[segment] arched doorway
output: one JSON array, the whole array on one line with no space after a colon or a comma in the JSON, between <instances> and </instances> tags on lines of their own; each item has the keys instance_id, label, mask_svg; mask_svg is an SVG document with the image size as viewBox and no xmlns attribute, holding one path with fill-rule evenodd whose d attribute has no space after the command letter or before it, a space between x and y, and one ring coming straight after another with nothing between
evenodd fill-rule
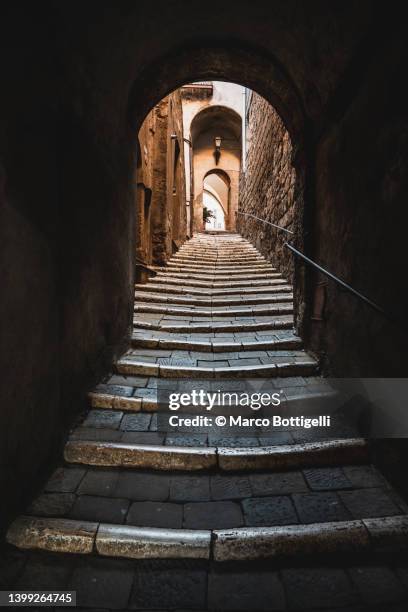
<instances>
[{"instance_id":1,"label":"arched doorway","mask_svg":"<svg viewBox=\"0 0 408 612\"><path fill-rule=\"evenodd\" d=\"M222 225L223 229L235 230L235 213L238 207L238 198L239 178L241 166L242 132L242 117L234 109L219 105L206 107L196 114L192 120L190 130L191 134L193 169L193 191L194 195L193 206L193 228L195 232L209 227L209 223L203 223L204 208L208 203L217 213L217 224ZM219 204L217 204L217 196L209 195L209 190L205 191L205 182L219 195ZM212 177L206 181L206 177Z\"/></svg>"},{"instance_id":2,"label":"arched doorway","mask_svg":"<svg viewBox=\"0 0 408 612\"><path fill-rule=\"evenodd\" d=\"M215 169L206 174L203 183L203 210L210 210L213 214L204 225L205 229L224 230L230 225L231 218L230 203L230 196L231 182L229 177L226 172Z\"/></svg>"}]
</instances>

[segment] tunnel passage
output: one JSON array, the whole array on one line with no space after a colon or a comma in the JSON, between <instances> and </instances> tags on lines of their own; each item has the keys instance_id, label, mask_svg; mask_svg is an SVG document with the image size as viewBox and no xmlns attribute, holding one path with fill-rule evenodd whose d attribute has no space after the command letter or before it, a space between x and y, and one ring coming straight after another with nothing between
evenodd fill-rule
<instances>
[{"instance_id":1,"label":"tunnel passage","mask_svg":"<svg viewBox=\"0 0 408 612\"><path fill-rule=\"evenodd\" d=\"M299 185L295 185L299 206L299 219L294 221L294 230L305 251L387 308L403 316L406 308L399 286L405 272L407 126L405 89L402 81L407 53L400 6L365 0L358 3L303 4L293 1L253 4L228 0L197 18L180 3L157 2L149 6L124 6L108 1L98 3L98 20L92 1L79 9L63 1L48 14L45 8L9 7L4 19L3 79L1 148L3 185L1 208L2 289L1 322L7 322L2 344L1 461L3 485L9 492L9 509L18 506L38 471L58 449L67 426L84 405L86 392L127 346L133 312L135 213L133 206L136 136L148 111L174 89L193 80L225 79L247 86L261 95L276 109L291 137ZM326 289L326 319L319 322L309 318L318 277L302 268L295 270L296 289L295 304L306 345L323 354L328 369L338 375L405 375L405 349L400 334L352 298L329 285ZM337 247L341 235L344 247Z\"/></svg>"}]
</instances>

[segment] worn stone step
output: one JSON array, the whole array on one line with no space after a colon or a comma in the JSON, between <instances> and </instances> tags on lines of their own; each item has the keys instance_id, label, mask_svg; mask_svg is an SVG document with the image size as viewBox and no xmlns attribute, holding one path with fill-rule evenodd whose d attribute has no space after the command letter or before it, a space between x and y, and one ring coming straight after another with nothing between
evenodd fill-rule
<instances>
[{"instance_id":1,"label":"worn stone step","mask_svg":"<svg viewBox=\"0 0 408 612\"><path fill-rule=\"evenodd\" d=\"M262 286L266 285L273 286L278 286L287 285L287 281L283 279L269 279L266 281L262 279L248 280L217 281L191 280L187 279L155 276L154 278L149 279L148 283L158 284L179 285L186 285L190 287L206 287L209 289L239 287Z\"/></svg>"},{"instance_id":2,"label":"worn stone step","mask_svg":"<svg viewBox=\"0 0 408 612\"><path fill-rule=\"evenodd\" d=\"M220 258L197 258L190 256L179 257L174 257L169 260L169 265L178 265L181 263L189 264L197 262L211 266L219 266L235 268L238 266L244 266L249 267L255 264L264 264L268 263L263 257L241 257L239 258L231 256Z\"/></svg>"},{"instance_id":3,"label":"worn stone step","mask_svg":"<svg viewBox=\"0 0 408 612\"><path fill-rule=\"evenodd\" d=\"M168 322L153 323L150 321L144 321L140 317L134 320L135 324L140 328L152 330L160 330L164 332L177 333L188 333L192 332L196 333L221 332L247 332L251 333L255 331L280 330L293 329L293 315L282 315L271 318L268 317L266 321L256 321L252 322L242 321L227 321L224 323L220 321L203 322L201 323L193 321L188 323L182 322Z\"/></svg>"},{"instance_id":4,"label":"worn stone step","mask_svg":"<svg viewBox=\"0 0 408 612\"><path fill-rule=\"evenodd\" d=\"M237 256L233 256L229 254L213 256L202 256L201 254L193 255L176 254L168 260L170 264L176 264L180 262L192 263L192 262L220 264L223 263L229 266L232 266L237 263L241 263L243 265L247 265L250 263L268 263L266 259L259 254L249 254Z\"/></svg>"},{"instance_id":5,"label":"worn stone step","mask_svg":"<svg viewBox=\"0 0 408 612\"><path fill-rule=\"evenodd\" d=\"M35 549L61 553L89 554L93 552L103 556L116 557L128 557L137 559L160 558L171 558L209 559L211 539L211 532L202 530L147 528L63 519L42 518L23 516L15 520L7 532L7 542L21 549Z\"/></svg>"},{"instance_id":6,"label":"worn stone step","mask_svg":"<svg viewBox=\"0 0 408 612\"><path fill-rule=\"evenodd\" d=\"M292 293L268 294L260 296L249 295L245 296L239 294L237 295L225 297L214 297L207 298L194 295L190 296L188 294L181 296L167 295L164 293L135 292L135 296L136 304L141 303L152 302L156 304L162 304L162 303L206 306L220 306L243 305L247 305L288 302L292 303L293 299Z\"/></svg>"},{"instance_id":7,"label":"worn stone step","mask_svg":"<svg viewBox=\"0 0 408 612\"><path fill-rule=\"evenodd\" d=\"M396 555L408 550L408 515L370 518L359 520L266 527L243 528L220 530L214 531L212 549L214 560L218 562L249 561L264 559L303 558L332 555L336 557L347 554L351 556L349 563L354 555L363 553L368 554L395 551Z\"/></svg>"},{"instance_id":8,"label":"worn stone step","mask_svg":"<svg viewBox=\"0 0 408 612\"><path fill-rule=\"evenodd\" d=\"M354 555L392 553L400 555L408 550L408 516L404 514L390 517L386 516L346 521L313 523L305 525L279 525L260 527L225 529L178 529L154 527L140 527L74 520L25 516L18 517L9 528L6 539L9 544L25 550L40 550L58 553L89 554L93 552L101 556L140 559L209 559L211 555L215 562L253 561L260 559L286 559L301 558L305 560L323 556L349 555L351 563Z\"/></svg>"},{"instance_id":9,"label":"worn stone step","mask_svg":"<svg viewBox=\"0 0 408 612\"><path fill-rule=\"evenodd\" d=\"M308 376L312 376L316 374L318 367L317 361L310 356L296 357L268 358L269 363L261 363L250 365L249 362L261 362L258 358L250 358L251 351L247 351L248 358L214 361L208 363L223 363L228 365L210 366L204 366L205 360L175 358L155 358L155 361L168 361L170 364L156 363L152 362L142 356L127 354L117 361L115 368L118 373L129 375L144 375L165 378L243 378ZM182 365L186 363L196 363L199 365ZM242 361L242 366L236 364Z\"/></svg>"},{"instance_id":10,"label":"worn stone step","mask_svg":"<svg viewBox=\"0 0 408 612\"><path fill-rule=\"evenodd\" d=\"M281 293L292 293L292 286L288 284L276 285L265 285L231 287L211 289L207 288L194 287L187 285L181 285L177 284L173 285L169 285L164 283L154 284L154 279L148 284L135 284L135 290L141 290L144 292L162 292L168 294L185 294L201 296L210 296L214 297L221 296L228 296L241 295L243 296L264 293L274 294Z\"/></svg>"},{"instance_id":11,"label":"worn stone step","mask_svg":"<svg viewBox=\"0 0 408 612\"><path fill-rule=\"evenodd\" d=\"M105 442L89 440L71 440L66 443L64 454L65 459L68 463L95 466L150 469L164 471L198 471L218 469L224 472L263 470L282 471L317 466L345 465L367 463L369 459L368 443L360 438L345 438L298 444L260 447L199 447L143 445L119 442Z\"/></svg>"},{"instance_id":12,"label":"worn stone step","mask_svg":"<svg viewBox=\"0 0 408 612\"><path fill-rule=\"evenodd\" d=\"M269 273L278 271L272 265L266 264L260 264L256 266L244 267L240 267L240 269L223 267L212 266L210 267L206 265L178 265L156 266L152 266L153 269L159 273L163 272L194 273L209 273L216 276L228 274L230 276L234 276L242 274L258 273L263 272Z\"/></svg>"},{"instance_id":13,"label":"worn stone step","mask_svg":"<svg viewBox=\"0 0 408 612\"><path fill-rule=\"evenodd\" d=\"M263 305L245 306L231 306L230 308L221 306L214 306L210 308L201 308L197 306L184 307L173 304L164 305L139 302L134 304L134 313L149 313L170 314L187 316L218 317L240 317L254 315L271 315L288 314L293 312L293 307L292 303L280 303Z\"/></svg>"},{"instance_id":14,"label":"worn stone step","mask_svg":"<svg viewBox=\"0 0 408 612\"><path fill-rule=\"evenodd\" d=\"M212 275L209 271L205 274L196 273L174 272L165 272L165 271L158 274L153 278L158 279L182 279L188 281L189 279L204 280L211 282L231 281L231 275L228 274L224 275ZM233 280L244 280L275 279L279 279L283 282L287 282L280 273L260 272L261 273L241 274L237 274L233 276Z\"/></svg>"},{"instance_id":15,"label":"worn stone step","mask_svg":"<svg viewBox=\"0 0 408 612\"><path fill-rule=\"evenodd\" d=\"M159 403L157 387L147 387L135 388L133 397L128 395L127 390L133 391L132 387L112 385L107 385L88 394L89 403L92 409L111 411L106 421L100 413L89 412L89 417L92 423L97 423L102 427L93 433L96 439L108 440L113 436L116 441L125 441L127 427L136 427L138 431L142 430L143 443L161 440L162 444L175 443L176 438L182 445L193 446L200 441L201 446L212 446L212 441L220 436L210 434L205 430L185 436L185 432L175 436L171 434L169 443L165 434L157 433L154 424L151 430L151 423L127 423L124 418L127 413L162 413L167 410ZM287 387L280 391L281 404L285 410L290 409L293 414L313 415L325 413L330 413L330 403L336 395L335 390L317 385L309 389L306 383L304 387L292 386L288 383ZM271 432L260 429L243 438L234 436L224 438L224 445L229 441L233 445L243 445L260 446L264 445L266 440L270 443L284 444L302 441L310 441L305 433L293 431ZM358 431L354 428L336 421L337 425L332 427L326 437L356 437ZM73 430L71 439L85 439L90 434L86 424ZM214 405L211 414L228 416L228 409ZM202 407L189 406L188 410L191 415L203 414ZM129 378L124 375L122 382L123 386ZM120 427L123 429L109 429L109 424L113 427ZM318 439L324 439L320 431ZM242 407L236 408L243 414ZM177 380L173 380L174 385L176 389ZM231 392L231 384L227 387ZM217 381L217 391L220 385ZM131 377L130 380L138 380Z\"/></svg>"},{"instance_id":16,"label":"worn stone step","mask_svg":"<svg viewBox=\"0 0 408 612\"><path fill-rule=\"evenodd\" d=\"M239 259L243 258L245 259L249 257L256 258L264 257L255 251L252 252L248 251L225 251L216 253L204 252L200 250L199 252L195 251L185 252L179 252L175 255L170 258L170 261L173 261L176 257L180 258L181 257L197 258L197 260L201 261L201 258L208 259L213 259L217 260L219 259L234 258Z\"/></svg>"},{"instance_id":17,"label":"worn stone step","mask_svg":"<svg viewBox=\"0 0 408 612\"><path fill-rule=\"evenodd\" d=\"M218 353L233 351L260 351L295 350L301 348L302 342L300 338L296 337L289 339L279 339L269 340L264 342L251 340L238 342L223 342L220 339L211 341L182 340L175 338L167 338L149 337L143 338L133 335L131 342L134 347L153 348L159 348L172 350L203 351Z\"/></svg>"}]
</instances>

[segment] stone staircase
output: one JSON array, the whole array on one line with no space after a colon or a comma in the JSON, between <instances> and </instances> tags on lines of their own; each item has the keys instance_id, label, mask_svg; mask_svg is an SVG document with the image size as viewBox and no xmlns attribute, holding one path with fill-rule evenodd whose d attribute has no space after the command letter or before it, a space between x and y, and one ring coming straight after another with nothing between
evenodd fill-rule
<instances>
[{"instance_id":1,"label":"stone staircase","mask_svg":"<svg viewBox=\"0 0 408 612\"><path fill-rule=\"evenodd\" d=\"M162 425L169 412L163 413L159 394L184 387L192 381L207 389L264 380L279 393L285 408L298 414L311 412L319 402L332 399L334 391L318 375L318 362L303 350L301 339L293 332L292 287L246 240L236 234L209 235L203 232L189 241L145 284L135 286L134 328L130 350L117 361L116 372L89 394L90 410L72 431L64 450L64 461L24 513L9 528L7 538L11 553L20 559L12 587L24 589L76 589L82 609L181 609L254 610L373 609L388 610L407 601L408 569L400 556L408 546L408 520L406 505L381 474L370 464L369 446L349 422L336 421L330 429L293 426L277 429L260 426L245 433L200 426L169 429ZM189 406L181 415L192 417L206 411Z\"/></svg>"}]
</instances>

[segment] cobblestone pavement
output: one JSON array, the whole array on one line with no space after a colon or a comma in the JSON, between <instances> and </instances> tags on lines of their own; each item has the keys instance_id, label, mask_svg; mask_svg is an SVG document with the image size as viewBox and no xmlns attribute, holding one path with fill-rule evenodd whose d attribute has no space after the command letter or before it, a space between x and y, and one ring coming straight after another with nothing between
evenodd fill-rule
<instances>
[{"instance_id":1,"label":"cobblestone pavement","mask_svg":"<svg viewBox=\"0 0 408 612\"><path fill-rule=\"evenodd\" d=\"M21 516L10 526L0 568L1 588L49 590L76 589L80 610L302 610L399 611L408 609L408 521L406 504L370 462L368 446L352 422L341 419L328 428L307 429L295 425L278 429L262 425L242 434L239 429L225 433L217 428L199 425L169 429L164 427L159 392L196 379L204 388L227 388L232 380L239 390L247 379L266 379L288 409L307 410L334 397L332 388L318 374L318 362L303 350L301 340L293 330L292 287L257 251L237 234L197 235L182 247L172 260L144 285L136 285L134 323L131 349L117 361L115 371L89 394L89 410L74 427L65 448L65 463L58 467ZM193 417L200 412L189 407L182 415Z\"/></svg>"}]
</instances>

